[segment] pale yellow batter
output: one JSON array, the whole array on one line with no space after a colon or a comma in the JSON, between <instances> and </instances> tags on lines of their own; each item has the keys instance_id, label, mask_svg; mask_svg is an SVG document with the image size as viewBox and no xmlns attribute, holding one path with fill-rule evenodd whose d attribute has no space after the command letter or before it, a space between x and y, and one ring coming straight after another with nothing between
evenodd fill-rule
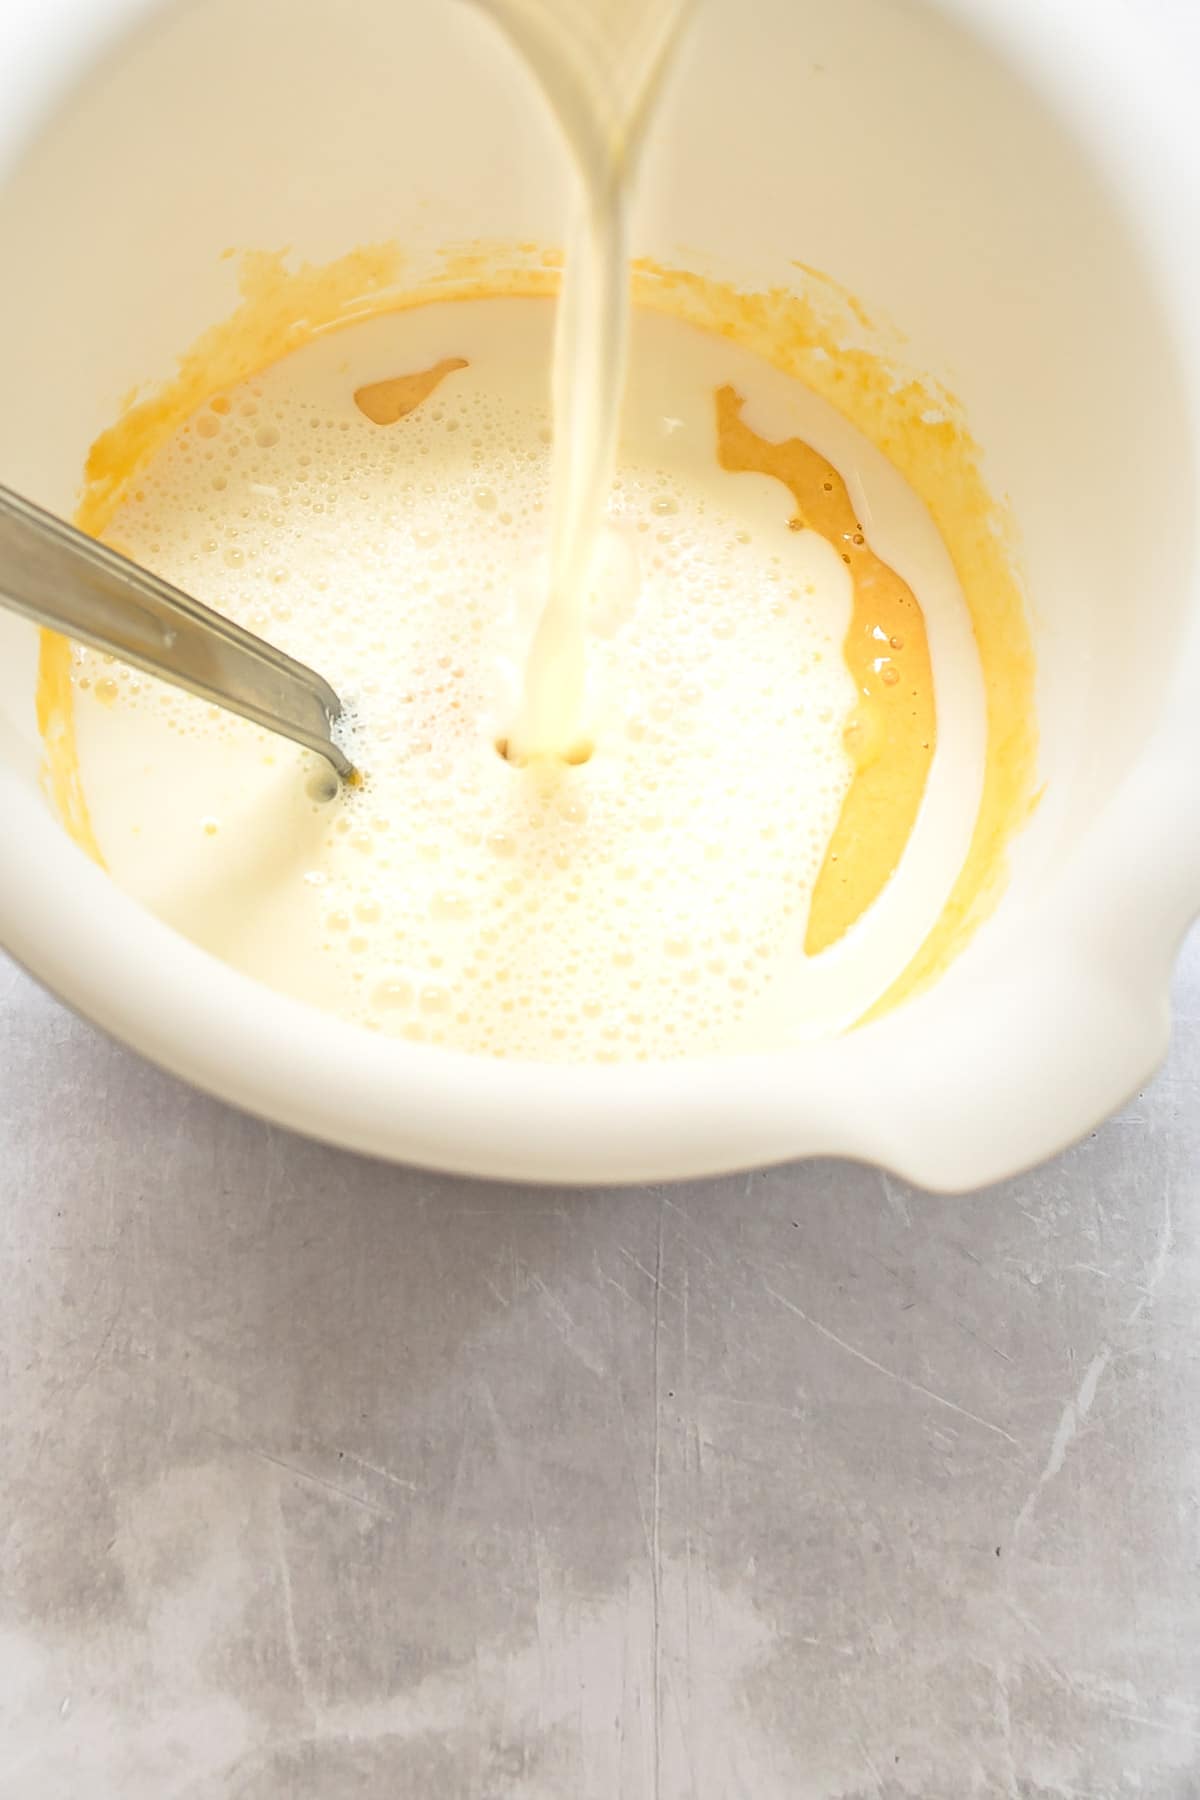
<instances>
[{"instance_id":1,"label":"pale yellow batter","mask_svg":"<svg viewBox=\"0 0 1200 1800\"><path fill-rule=\"evenodd\" d=\"M56 793L79 836L93 833L115 876L229 960L372 1026L499 1053L574 1057L679 1054L841 1028L931 968L996 877L1002 840L1028 808L1032 728L1031 665L1018 595L966 439L936 432L937 500L961 508L940 537L903 480L836 412L729 341L765 336L761 304L738 331L737 297L660 271L641 273L642 296L715 323L719 337L643 318L614 508L620 528L625 482L665 480L677 512L643 517L640 539L674 538L678 549L630 558L618 529L597 572L591 757L561 772L548 799L497 754L537 602L527 583L545 528L548 319L539 305L408 308L317 343L252 382L282 415L307 392L329 422L312 430L323 482L358 478L338 460L356 429L396 446L373 472L396 492L427 455L433 510L446 512L448 449L475 412L472 474L482 472L469 530L485 530L486 562L450 557L460 598L476 607L477 687L461 708L474 727L464 786L480 789L454 830L487 844L488 808L519 796L514 870L495 883L485 858L469 871L477 892L416 882L390 816L324 808L292 785L286 752L269 740L236 742L241 725L206 718L204 747L186 742L188 702L152 700L116 671L79 669L81 779L74 757L63 651L47 642L41 700ZM236 384L290 280L260 261L243 317L184 365L178 388L145 405L96 448L83 520L322 667L350 692L355 654L379 671L406 645L399 612L364 640L374 573L386 566L411 632L417 604L395 542L381 537L363 574L363 517L341 519L336 606L349 660L339 661L307 602L283 618L252 596L244 563L222 557L205 574L183 525L196 519L196 492L165 476L187 415L204 392L217 439L188 428L206 450L242 416ZM819 552L824 559L796 611L757 619L756 658L724 667L703 719L701 759L674 694L642 744L628 694L664 654L699 673L698 638L674 557L682 556L708 606L725 595L735 635L773 574ZM238 849L269 838L252 806L233 831L223 802L191 815L179 800L197 766L209 791L243 783L248 755L273 775L269 802L307 867L238 868ZM650 767L669 789L666 849L639 860L634 884L618 907L615 867L631 828L630 795ZM393 867L369 896L339 844L368 830L390 845ZM302 275L311 320L344 309L345 268ZM865 422L878 425L883 388L856 352L850 394ZM302 570L331 530L315 512L287 539ZM519 507L503 506L495 471L514 455L528 478ZM257 559L275 555L265 521L250 517L247 543ZM743 560L726 570L711 521L720 517ZM717 938L748 923L749 951L722 956ZM631 904L642 969L625 960L630 932L613 923ZM166 761L145 735L154 721L178 750ZM718 846L738 871L726 886L708 859ZM778 361L803 357L803 339L779 334ZM575 874L553 891L547 871L565 856ZM499 924L478 919L514 881ZM787 704L773 717L761 694L781 684ZM401 947L376 928L400 909ZM1002 760L989 726L1008 705ZM919 471L920 428L914 415L906 452ZM861 496L875 457L880 473L865 516ZM279 442L252 446L268 462L289 440L278 422ZM1003 657L988 654L990 628L1005 625ZM311 901L331 881L348 905ZM140 507L154 533L130 538ZM904 422L890 418L892 462ZM671 420L690 420L686 451ZM923 630L932 595L939 632ZM388 348L359 350L373 331Z\"/></svg>"}]
</instances>

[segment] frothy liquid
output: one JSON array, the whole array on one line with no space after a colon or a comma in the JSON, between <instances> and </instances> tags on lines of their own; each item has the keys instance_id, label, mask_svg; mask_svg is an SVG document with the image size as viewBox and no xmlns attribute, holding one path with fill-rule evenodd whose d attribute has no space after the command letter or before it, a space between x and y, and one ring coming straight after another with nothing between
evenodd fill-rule
<instances>
[{"instance_id":1,"label":"frothy liquid","mask_svg":"<svg viewBox=\"0 0 1200 1800\"><path fill-rule=\"evenodd\" d=\"M506 741L514 758L571 755L583 731L587 680L586 600L614 467L629 336L628 214L642 139L692 0L478 0L509 35L541 83L571 151L576 178L554 350L554 447L552 536L547 592L528 660L521 700Z\"/></svg>"},{"instance_id":2,"label":"frothy liquid","mask_svg":"<svg viewBox=\"0 0 1200 1800\"><path fill-rule=\"evenodd\" d=\"M550 409L544 390L553 308L544 301L480 300L388 315L321 338L201 409L139 476L106 535L131 555L323 671L352 703L365 789L329 799L323 767L291 746L91 653L77 652L78 743L96 834L115 879L189 936L249 973L378 1031L498 1055L580 1060L644 1058L767 1045L844 1027L882 994L933 926L966 852L979 799L984 737L977 653L948 557L926 513L888 463L829 407L749 354L667 318L637 314L617 470L585 597L590 659L589 739L576 760L515 765L499 751L520 703L524 668L547 588ZM868 601L883 586L887 605L912 604L904 633ZM824 890L820 955L805 952L814 896ZM861 737L905 743L914 757L866 755ZM873 688L853 654L857 624L871 653ZM858 814L852 802L872 766L894 774L874 781ZM898 850L888 822L896 808L907 823Z\"/></svg>"}]
</instances>

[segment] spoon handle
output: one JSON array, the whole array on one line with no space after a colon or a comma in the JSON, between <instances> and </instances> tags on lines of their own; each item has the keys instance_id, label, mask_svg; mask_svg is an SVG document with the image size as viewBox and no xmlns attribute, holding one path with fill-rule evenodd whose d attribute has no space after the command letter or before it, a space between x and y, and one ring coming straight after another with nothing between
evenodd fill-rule
<instances>
[{"instance_id":1,"label":"spoon handle","mask_svg":"<svg viewBox=\"0 0 1200 1800\"><path fill-rule=\"evenodd\" d=\"M344 708L336 692L320 675L147 570L0 485L0 602L37 624L62 633L293 740L324 757L344 780L354 776L353 765L331 736Z\"/></svg>"}]
</instances>

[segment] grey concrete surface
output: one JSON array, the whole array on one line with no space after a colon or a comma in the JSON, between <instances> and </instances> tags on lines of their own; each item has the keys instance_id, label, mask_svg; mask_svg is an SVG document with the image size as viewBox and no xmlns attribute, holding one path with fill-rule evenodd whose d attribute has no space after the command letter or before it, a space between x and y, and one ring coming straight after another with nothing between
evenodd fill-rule
<instances>
[{"instance_id":1,"label":"grey concrete surface","mask_svg":"<svg viewBox=\"0 0 1200 1800\"><path fill-rule=\"evenodd\" d=\"M1194 1800L1200 1789L1200 939L1193 939L1178 971L1174 1049L1156 1081L1087 1142L1037 1173L965 1199L932 1198L869 1170L821 1163L684 1188L579 1195L488 1187L365 1163L250 1121L155 1072L81 1023L0 961L0 1800L967 1800ZM1200 16L1191 0L1143 6L1177 28L1200 70Z\"/></svg>"},{"instance_id":2,"label":"grey concrete surface","mask_svg":"<svg viewBox=\"0 0 1200 1800\"><path fill-rule=\"evenodd\" d=\"M696 1800L960 1800L963 1795L1181 1800L1200 1793L1200 938L1181 964L1171 1061L1149 1089L1087 1142L1039 1172L966 1199L931 1198L870 1170L822 1163L681 1188L581 1195L484 1186L385 1167L300 1141L192 1093L75 1020L8 965L0 973L3 1493L0 1533L0 1795L6 1800L390 1800L410 1796L694 1796Z\"/></svg>"}]
</instances>

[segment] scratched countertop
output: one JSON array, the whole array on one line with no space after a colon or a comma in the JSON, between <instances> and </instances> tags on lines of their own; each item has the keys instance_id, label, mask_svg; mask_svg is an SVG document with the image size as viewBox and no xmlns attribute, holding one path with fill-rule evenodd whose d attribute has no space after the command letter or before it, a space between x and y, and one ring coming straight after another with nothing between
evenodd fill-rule
<instances>
[{"instance_id":1,"label":"scratched countertop","mask_svg":"<svg viewBox=\"0 0 1200 1800\"><path fill-rule=\"evenodd\" d=\"M1200 1781L1200 935L1193 935L1176 974L1174 1043L1165 1069L1115 1120L1038 1172L967 1198L933 1198L868 1169L822 1162L678 1188L575 1194L478 1185L370 1163L251 1121L144 1065L0 963L0 1800L968 1800L1198 1800ZM1154 9L1200 71L1200 17L1192 0L1155 0Z\"/></svg>"}]
</instances>

